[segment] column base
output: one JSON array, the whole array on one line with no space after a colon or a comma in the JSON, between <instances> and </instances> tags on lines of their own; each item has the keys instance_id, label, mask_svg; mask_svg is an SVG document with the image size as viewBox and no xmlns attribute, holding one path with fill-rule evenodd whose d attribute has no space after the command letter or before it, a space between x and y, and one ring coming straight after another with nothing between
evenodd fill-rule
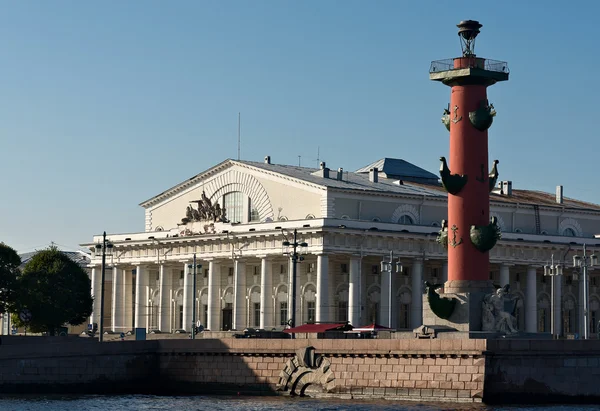
<instances>
[{"instance_id":1,"label":"column base","mask_svg":"<svg viewBox=\"0 0 600 411\"><path fill-rule=\"evenodd\" d=\"M459 292L449 292L439 293L439 299L445 299L448 303L452 300L457 300L454 304L454 308L451 313L447 318L442 318L432 310L427 294L423 294L423 324L427 326L440 326L444 328L464 332L482 332L482 316L483 300L485 296L493 292L493 287L487 288L481 287L479 291ZM453 287L452 286L451 291L459 287ZM462 286L467 286L467 284L462 284Z\"/></svg>"},{"instance_id":2,"label":"column base","mask_svg":"<svg viewBox=\"0 0 600 411\"><path fill-rule=\"evenodd\" d=\"M450 280L445 282L444 287L444 293L458 293L481 292L490 293L494 291L494 286L491 280Z\"/></svg>"}]
</instances>

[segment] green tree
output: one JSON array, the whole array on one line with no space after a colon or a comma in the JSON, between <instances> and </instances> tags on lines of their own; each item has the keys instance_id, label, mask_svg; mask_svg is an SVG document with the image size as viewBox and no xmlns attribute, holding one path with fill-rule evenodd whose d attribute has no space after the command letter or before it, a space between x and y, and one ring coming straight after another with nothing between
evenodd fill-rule
<instances>
[{"instance_id":1,"label":"green tree","mask_svg":"<svg viewBox=\"0 0 600 411\"><path fill-rule=\"evenodd\" d=\"M90 291L91 285L89 277L83 268L55 247L51 247L37 253L27 262L18 281L18 295L17 312L22 312L25 308L31 313L31 319L27 322L15 317L15 325L20 326L26 326L33 332L47 332L52 336L63 324L80 325L91 315L93 301Z\"/></svg>"},{"instance_id":2,"label":"green tree","mask_svg":"<svg viewBox=\"0 0 600 411\"><path fill-rule=\"evenodd\" d=\"M21 264L21 259L15 250L9 246L1 242L0 243L0 312L2 313L9 312L14 304L15 294L15 289L19 272L19 267Z\"/></svg>"}]
</instances>

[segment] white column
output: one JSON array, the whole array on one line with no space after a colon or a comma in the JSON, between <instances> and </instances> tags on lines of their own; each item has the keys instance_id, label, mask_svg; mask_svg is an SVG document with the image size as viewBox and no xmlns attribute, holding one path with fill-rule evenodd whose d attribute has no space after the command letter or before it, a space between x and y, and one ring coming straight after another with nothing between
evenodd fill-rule
<instances>
[{"instance_id":1,"label":"white column","mask_svg":"<svg viewBox=\"0 0 600 411\"><path fill-rule=\"evenodd\" d=\"M272 328L274 325L273 321L274 316L273 315L274 311L273 307L272 288L272 277L271 262L264 256L261 261L261 296L260 319L260 328L263 329ZM290 306L287 310L291 310Z\"/></svg>"},{"instance_id":2,"label":"white column","mask_svg":"<svg viewBox=\"0 0 600 411\"><path fill-rule=\"evenodd\" d=\"M90 317L90 324L97 323L99 327L101 296L101 268L97 267L92 267L91 274L91 293L93 300L93 311Z\"/></svg>"},{"instance_id":3,"label":"white column","mask_svg":"<svg viewBox=\"0 0 600 411\"><path fill-rule=\"evenodd\" d=\"M234 293L233 323L232 328L239 331L244 329L249 324L246 324L246 306L247 302L246 281L246 263L240 261L236 259L234 262Z\"/></svg>"},{"instance_id":4,"label":"white column","mask_svg":"<svg viewBox=\"0 0 600 411\"><path fill-rule=\"evenodd\" d=\"M221 308L219 293L220 284L221 280L220 265L214 261L210 261L209 264L208 293L208 322L207 326L210 331L219 331L221 327L219 323L219 311Z\"/></svg>"},{"instance_id":5,"label":"white column","mask_svg":"<svg viewBox=\"0 0 600 411\"><path fill-rule=\"evenodd\" d=\"M123 305L124 311L124 316L123 332L133 331L133 276L132 269L130 268L123 271L124 281L123 287L124 293Z\"/></svg>"},{"instance_id":6,"label":"white column","mask_svg":"<svg viewBox=\"0 0 600 411\"><path fill-rule=\"evenodd\" d=\"M526 332L534 333L537 332L537 302L536 279L536 267L528 267L527 272L526 302L526 313L525 318Z\"/></svg>"},{"instance_id":7,"label":"white column","mask_svg":"<svg viewBox=\"0 0 600 411\"><path fill-rule=\"evenodd\" d=\"M412 278L411 287L412 291L411 300L411 322L410 327L413 329L422 325L422 311L423 289L423 260L419 258L414 260L412 268Z\"/></svg>"},{"instance_id":8,"label":"white column","mask_svg":"<svg viewBox=\"0 0 600 411\"><path fill-rule=\"evenodd\" d=\"M321 254L317 256L317 280L316 303L316 322L325 322L329 321L328 312L329 314L328 287L329 277L328 272L329 264L327 255Z\"/></svg>"},{"instance_id":9,"label":"white column","mask_svg":"<svg viewBox=\"0 0 600 411\"><path fill-rule=\"evenodd\" d=\"M501 264L500 269L500 286L503 287L508 284L510 284L510 273L509 266L506 264Z\"/></svg>"},{"instance_id":10,"label":"white column","mask_svg":"<svg viewBox=\"0 0 600 411\"><path fill-rule=\"evenodd\" d=\"M192 326L192 319L193 315L192 308L192 302L194 297L193 282L193 267L191 270L189 267L189 262L183 262L184 270L183 293L183 327L186 331L191 332Z\"/></svg>"},{"instance_id":11,"label":"white column","mask_svg":"<svg viewBox=\"0 0 600 411\"><path fill-rule=\"evenodd\" d=\"M112 294L111 313L111 330L114 332L121 331L123 326L123 279L123 270L122 270L115 266L113 269Z\"/></svg>"},{"instance_id":12,"label":"white column","mask_svg":"<svg viewBox=\"0 0 600 411\"><path fill-rule=\"evenodd\" d=\"M584 281L582 271L580 271L578 276L578 280L577 284L578 288L578 301L577 308L578 316L577 333L579 334L579 338L582 339L584 338L584 322L585 324L584 315L584 304L585 306L584 299L585 299L584 292Z\"/></svg>"},{"instance_id":13,"label":"white column","mask_svg":"<svg viewBox=\"0 0 600 411\"><path fill-rule=\"evenodd\" d=\"M390 296L390 292L392 285L390 282L390 271L382 271L380 274L380 307L379 324L388 327L390 326L389 311L391 303Z\"/></svg>"},{"instance_id":14,"label":"white column","mask_svg":"<svg viewBox=\"0 0 600 411\"><path fill-rule=\"evenodd\" d=\"M552 277L555 282L555 286L554 317L554 328L555 334L561 336L563 331L562 328L563 325L562 320L562 281L563 275L559 276L554 276Z\"/></svg>"},{"instance_id":15,"label":"white column","mask_svg":"<svg viewBox=\"0 0 600 411\"><path fill-rule=\"evenodd\" d=\"M160 299L158 313L158 329L162 332L170 332L170 316L171 298L170 287L171 283L170 278L170 270L163 264L161 264L159 274Z\"/></svg>"},{"instance_id":16,"label":"white column","mask_svg":"<svg viewBox=\"0 0 600 411\"><path fill-rule=\"evenodd\" d=\"M354 257L350 257L349 272L348 319L350 324L357 328L365 324L360 324L360 277L359 273L361 261L360 257Z\"/></svg>"},{"instance_id":17,"label":"white column","mask_svg":"<svg viewBox=\"0 0 600 411\"><path fill-rule=\"evenodd\" d=\"M136 266L136 282L135 286L136 291L135 296L135 317L134 326L137 328L147 328L147 321L146 323L148 299L147 293L148 275L144 267L140 266Z\"/></svg>"}]
</instances>

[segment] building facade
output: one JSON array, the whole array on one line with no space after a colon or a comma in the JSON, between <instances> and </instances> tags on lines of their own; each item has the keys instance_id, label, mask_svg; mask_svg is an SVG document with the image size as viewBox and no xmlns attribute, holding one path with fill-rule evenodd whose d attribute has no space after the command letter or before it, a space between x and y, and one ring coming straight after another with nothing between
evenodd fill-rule
<instances>
[{"instance_id":1,"label":"building facade","mask_svg":"<svg viewBox=\"0 0 600 411\"><path fill-rule=\"evenodd\" d=\"M446 249L436 241L440 226L447 215L447 195L439 183L438 176L402 160L386 158L353 172L330 169L322 162L319 169L273 164L268 155L263 162L227 160L140 204L145 210L145 232L107 235L114 247L105 266L105 330L124 332L140 327L165 333L191 330L194 316L204 328L213 331L283 328L291 318L292 292L290 248L284 246L296 229L303 259L296 264L296 325L311 322L348 321L356 327L374 322L401 330L411 330L422 324L423 281L442 282L447 279ZM581 253L584 242L591 251L600 247L600 206L566 198L558 186L556 195L512 188L511 181L501 181L491 195L491 212L502 229L502 238L490 252L491 269L489 276L497 286L508 284L518 298L517 313L518 328L530 332L550 332L551 307L555 309L555 331L565 334L579 333L583 319L583 290L581 278L572 267L572 255ZM90 322L100 323L101 255L95 251L103 236L96 236L84 246L92 250L91 269L94 310ZM600 316L600 281L593 270L590 274L590 331L595 334ZM543 266L553 259L564 265L564 275L555 279L544 276ZM381 273L382 259L389 259L390 252L401 259L401 272ZM192 259L197 258L196 272L197 286L194 291ZM555 281L553 306L551 281Z\"/></svg>"}]
</instances>

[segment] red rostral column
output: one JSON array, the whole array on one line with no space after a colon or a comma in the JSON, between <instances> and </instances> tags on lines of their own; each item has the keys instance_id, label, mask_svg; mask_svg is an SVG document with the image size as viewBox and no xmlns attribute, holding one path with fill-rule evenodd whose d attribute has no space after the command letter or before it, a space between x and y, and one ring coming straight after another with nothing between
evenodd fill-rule
<instances>
[{"instance_id":1,"label":"red rostral column","mask_svg":"<svg viewBox=\"0 0 600 411\"><path fill-rule=\"evenodd\" d=\"M489 278L489 251L500 236L495 222L490 222L489 213L489 194L496 182L498 175L495 161L493 171L488 174L488 129L492 123L495 112L493 106L488 103L486 89L497 82L508 80L508 68L506 63L483 59L475 55L474 50L475 40L482 25L472 20L460 21L458 34L461 40L463 56L448 60L431 62L430 80L440 81L452 88L449 108L445 111L442 121L450 131L450 146L449 163L442 157L442 166L440 171L442 182L448 193L448 211L447 230L448 264L448 280L444 291L448 293L482 291L487 290L492 287Z\"/></svg>"}]
</instances>

